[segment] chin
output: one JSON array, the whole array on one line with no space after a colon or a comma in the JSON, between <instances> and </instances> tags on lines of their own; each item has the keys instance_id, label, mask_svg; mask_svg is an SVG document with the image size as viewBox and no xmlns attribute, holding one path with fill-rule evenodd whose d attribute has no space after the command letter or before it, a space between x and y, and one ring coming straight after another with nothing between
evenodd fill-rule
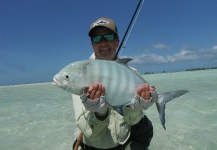
<instances>
[{"instance_id":1,"label":"chin","mask_svg":"<svg viewBox=\"0 0 217 150\"><path fill-rule=\"evenodd\" d=\"M113 57L111 56L104 56L100 58L103 58L101 59L108 60L113 60Z\"/></svg>"}]
</instances>

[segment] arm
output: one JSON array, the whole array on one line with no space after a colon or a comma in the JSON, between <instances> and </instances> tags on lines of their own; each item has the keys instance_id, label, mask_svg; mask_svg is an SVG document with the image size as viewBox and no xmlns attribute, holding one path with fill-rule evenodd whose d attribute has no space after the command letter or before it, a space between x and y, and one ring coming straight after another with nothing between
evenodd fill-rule
<instances>
[{"instance_id":1,"label":"arm","mask_svg":"<svg viewBox=\"0 0 217 150\"><path fill-rule=\"evenodd\" d=\"M124 115L124 120L128 123L132 125L133 125L139 122L144 115L143 111L141 110L145 110L147 109L153 104L157 97L155 96L157 95L155 91L155 87L151 86L150 86L146 83L136 90L135 96L130 103L126 105L122 108Z\"/></svg>"},{"instance_id":2,"label":"arm","mask_svg":"<svg viewBox=\"0 0 217 150\"><path fill-rule=\"evenodd\" d=\"M136 90L135 96L132 100L131 103L126 105L127 106L135 109L144 110L148 109L148 108L153 105L152 104L158 100L158 96L156 91L154 90L157 89L153 86L148 86L150 85L146 83L141 86L141 87ZM134 71L134 72L140 76L139 72L134 68L130 66L128 67Z\"/></svg>"},{"instance_id":3,"label":"arm","mask_svg":"<svg viewBox=\"0 0 217 150\"><path fill-rule=\"evenodd\" d=\"M105 88L102 84L98 83L95 84L85 91L84 90L84 94L81 95L82 102L84 105L86 109L91 111L95 113L96 118L102 121L106 119L108 115L108 110L109 106L108 105L105 101Z\"/></svg>"},{"instance_id":4,"label":"arm","mask_svg":"<svg viewBox=\"0 0 217 150\"><path fill-rule=\"evenodd\" d=\"M155 87L153 86L149 86L147 83L141 86L141 87L137 89L136 94L133 100L127 105L130 106L132 108L143 110L145 110L149 108L153 103L157 101L158 97L157 92L156 94Z\"/></svg>"},{"instance_id":5,"label":"arm","mask_svg":"<svg viewBox=\"0 0 217 150\"><path fill-rule=\"evenodd\" d=\"M108 105L105 101L105 88L102 84L98 83L96 83L84 92L85 93L81 95L82 102L87 110L89 110L95 113L96 118L102 121L103 120L107 118L108 114L108 110L109 106ZM143 110L144 110L151 106L157 97L156 95L155 88L156 87L150 86L146 83L139 88L137 90L134 98L128 106L134 109Z\"/></svg>"}]
</instances>

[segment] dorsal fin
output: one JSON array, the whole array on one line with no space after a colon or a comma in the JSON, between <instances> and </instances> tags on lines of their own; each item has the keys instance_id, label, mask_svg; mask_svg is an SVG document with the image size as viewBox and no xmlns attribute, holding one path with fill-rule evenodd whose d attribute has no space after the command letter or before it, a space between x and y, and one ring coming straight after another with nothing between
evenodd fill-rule
<instances>
[{"instance_id":1,"label":"dorsal fin","mask_svg":"<svg viewBox=\"0 0 217 150\"><path fill-rule=\"evenodd\" d=\"M117 61L115 62L125 65L127 65L128 62L134 59L130 58L120 58L114 61Z\"/></svg>"}]
</instances>

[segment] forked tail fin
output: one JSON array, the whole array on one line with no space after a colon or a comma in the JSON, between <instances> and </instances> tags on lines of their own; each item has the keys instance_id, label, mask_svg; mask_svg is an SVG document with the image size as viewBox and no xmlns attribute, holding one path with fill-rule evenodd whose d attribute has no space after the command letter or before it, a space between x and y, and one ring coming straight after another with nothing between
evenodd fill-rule
<instances>
[{"instance_id":1,"label":"forked tail fin","mask_svg":"<svg viewBox=\"0 0 217 150\"><path fill-rule=\"evenodd\" d=\"M181 96L186 93L190 91L184 90L178 90L176 91L169 92L163 93L158 95L158 102L157 100L156 104L158 111L161 123L164 129L166 130L165 123L165 113L166 103L169 102L169 101Z\"/></svg>"}]
</instances>

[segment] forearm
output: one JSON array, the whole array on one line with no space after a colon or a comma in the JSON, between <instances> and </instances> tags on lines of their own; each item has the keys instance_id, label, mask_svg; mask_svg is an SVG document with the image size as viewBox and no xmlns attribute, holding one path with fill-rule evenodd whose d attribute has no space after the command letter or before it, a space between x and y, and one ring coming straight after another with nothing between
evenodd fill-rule
<instances>
[{"instance_id":1,"label":"forearm","mask_svg":"<svg viewBox=\"0 0 217 150\"><path fill-rule=\"evenodd\" d=\"M130 103L126 105L122 108L124 115L124 120L128 123L132 125L133 125L139 122L144 115L143 111L141 110L145 110L148 109L151 105L152 107L153 103L157 101L158 97L157 93L155 92L151 92L150 95L151 93L151 98L149 100L145 100L140 97L141 96L135 95L135 96Z\"/></svg>"},{"instance_id":2,"label":"forearm","mask_svg":"<svg viewBox=\"0 0 217 150\"><path fill-rule=\"evenodd\" d=\"M130 106L130 107L135 109L146 110L151 106L153 105L153 103L157 101L158 97L157 92L150 92L151 96L149 100L146 100L137 95L135 96L133 100L132 100L130 104L127 105Z\"/></svg>"},{"instance_id":3,"label":"forearm","mask_svg":"<svg viewBox=\"0 0 217 150\"><path fill-rule=\"evenodd\" d=\"M99 96L101 97L96 100L92 100L88 98L88 94L85 94L85 93L80 96L80 97L82 101L83 104L87 110L94 112L95 115L98 120L102 121L106 119L108 115L108 111L109 107L107 103L105 101L105 96Z\"/></svg>"}]
</instances>

